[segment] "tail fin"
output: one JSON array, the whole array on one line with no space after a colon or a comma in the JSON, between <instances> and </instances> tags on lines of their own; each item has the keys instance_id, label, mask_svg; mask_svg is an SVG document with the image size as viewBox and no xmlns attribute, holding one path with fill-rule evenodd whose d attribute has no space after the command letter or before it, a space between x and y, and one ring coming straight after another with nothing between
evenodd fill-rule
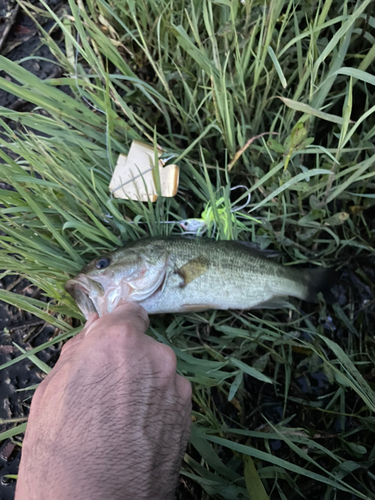
<instances>
[{"instance_id":1,"label":"tail fin","mask_svg":"<svg viewBox=\"0 0 375 500\"><path fill-rule=\"evenodd\" d=\"M328 304L332 304L337 301L337 299L330 289L338 282L338 274L332 268L316 268L312 269L306 269L302 270L307 287L307 294L305 300L316 303L318 301L317 296L318 293L322 293L325 300Z\"/></svg>"}]
</instances>

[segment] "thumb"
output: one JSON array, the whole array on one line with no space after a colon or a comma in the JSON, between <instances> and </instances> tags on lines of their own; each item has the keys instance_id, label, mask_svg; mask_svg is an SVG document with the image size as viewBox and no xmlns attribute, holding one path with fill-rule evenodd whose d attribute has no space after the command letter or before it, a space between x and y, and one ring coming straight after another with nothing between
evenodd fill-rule
<instances>
[{"instance_id":1,"label":"thumb","mask_svg":"<svg viewBox=\"0 0 375 500\"><path fill-rule=\"evenodd\" d=\"M118 326L120 329L125 327L138 333L139 332L145 333L149 325L149 319L146 311L140 304L133 302L128 302L124 301L120 301L119 305L111 312L91 323L85 332L85 336L90 335L94 332L98 331L100 335L105 334L105 331L109 329Z\"/></svg>"}]
</instances>

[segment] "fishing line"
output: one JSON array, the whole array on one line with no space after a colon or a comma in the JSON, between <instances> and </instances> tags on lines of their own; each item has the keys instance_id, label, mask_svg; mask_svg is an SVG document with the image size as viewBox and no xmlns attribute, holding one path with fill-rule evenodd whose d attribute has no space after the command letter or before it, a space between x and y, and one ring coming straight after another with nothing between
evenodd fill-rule
<instances>
[{"instance_id":1,"label":"fishing line","mask_svg":"<svg viewBox=\"0 0 375 500\"><path fill-rule=\"evenodd\" d=\"M213 226L211 237L214 237L217 229L217 222L213 216L213 209L208 203L204 211L203 211L200 219L186 219L179 222L179 225L185 230L184 234L204 235L212 223ZM235 214L249 205L251 200L251 193L248 193L246 202L240 206L232 205L230 212L231 214ZM229 223L228 218L226 215L225 208L218 208L219 217L223 222L225 226ZM240 188L248 189L245 185L238 185L230 188L230 192ZM225 201L223 197L216 201L217 207ZM239 214L234 217L247 219L247 217Z\"/></svg>"},{"instance_id":2,"label":"fishing line","mask_svg":"<svg viewBox=\"0 0 375 500\"><path fill-rule=\"evenodd\" d=\"M233 207L231 211L231 213L239 211L245 208L250 204L251 198L251 193L248 193L247 200L243 205L238 207L234 206ZM244 185L238 185L236 186L231 188L230 191L233 191L241 187L247 190L248 188Z\"/></svg>"},{"instance_id":3,"label":"fishing line","mask_svg":"<svg viewBox=\"0 0 375 500\"><path fill-rule=\"evenodd\" d=\"M213 210L208 203L205 209L202 213L202 218L197 218L185 219L173 221L160 221L155 224L171 224L178 225L183 231L183 235L188 235L203 236L207 231L210 225L213 225L211 237L215 237L217 226L217 222L212 217ZM245 203L239 206L233 205L230 211L231 214L239 214L234 216L237 218L246 219L249 217L237 213L249 205L251 200L251 193L248 193L247 199ZM117 187L111 193L123 186L131 182L143 174L139 174L139 175ZM149 222L136 221L125 221L129 224L149 224ZM230 188L230 192L240 188L249 189L243 185L238 185ZM224 202L219 199L216 203L218 204ZM225 209L218 209L224 214ZM153 169L155 167L151 167L147 172ZM204 215L206 211L208 213Z\"/></svg>"}]
</instances>

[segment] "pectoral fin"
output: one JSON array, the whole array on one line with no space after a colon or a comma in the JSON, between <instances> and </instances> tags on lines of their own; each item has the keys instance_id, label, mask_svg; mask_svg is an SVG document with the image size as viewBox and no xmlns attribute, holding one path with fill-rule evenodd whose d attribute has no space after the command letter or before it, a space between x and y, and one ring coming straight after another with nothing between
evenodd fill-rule
<instances>
[{"instance_id":1,"label":"pectoral fin","mask_svg":"<svg viewBox=\"0 0 375 500\"><path fill-rule=\"evenodd\" d=\"M209 265L209 261L205 257L199 256L189 261L177 270L176 272L182 279L180 286L182 288L186 286L197 278L204 274L208 269Z\"/></svg>"}]
</instances>

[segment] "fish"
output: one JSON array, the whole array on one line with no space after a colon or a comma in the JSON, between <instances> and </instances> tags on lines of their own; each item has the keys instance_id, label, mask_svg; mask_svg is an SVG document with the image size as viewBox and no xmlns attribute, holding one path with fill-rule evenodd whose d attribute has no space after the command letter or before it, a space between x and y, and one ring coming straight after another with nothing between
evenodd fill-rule
<instances>
[{"instance_id":1,"label":"fish","mask_svg":"<svg viewBox=\"0 0 375 500\"><path fill-rule=\"evenodd\" d=\"M309 269L299 269L277 263L244 242L234 241L218 241L207 238L170 237L149 237L130 242L123 247L95 259L83 268L77 276L67 281L65 289L71 295L86 318L95 313L102 317L114 310L120 301L136 302L143 306L148 314L198 312L214 309L226 310L231 309L241 310L285 307L291 304L287 302L288 297L293 297L307 301L317 302L317 293L321 292L327 296L333 283L331 269L320 267Z\"/></svg>"}]
</instances>

